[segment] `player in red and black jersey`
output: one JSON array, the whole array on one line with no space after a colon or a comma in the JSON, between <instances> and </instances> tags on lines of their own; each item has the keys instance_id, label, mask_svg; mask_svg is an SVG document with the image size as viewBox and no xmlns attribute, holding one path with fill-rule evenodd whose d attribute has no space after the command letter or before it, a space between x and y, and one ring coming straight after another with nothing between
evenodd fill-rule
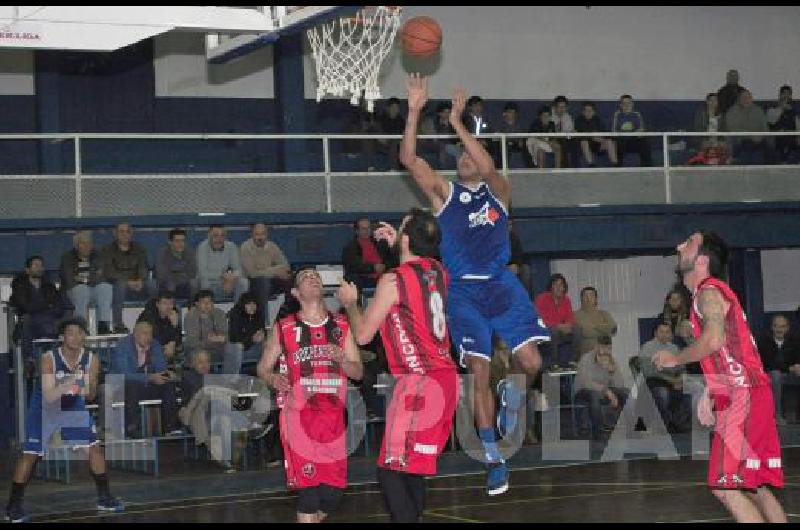
<instances>
[{"instance_id":1,"label":"player in red and black jersey","mask_svg":"<svg viewBox=\"0 0 800 530\"><path fill-rule=\"evenodd\" d=\"M358 344L368 344L380 328L389 368L396 381L387 413L385 432L378 462L378 477L382 493L393 522L419 522L424 510L425 492L424 477L436 474L436 462L449 437L458 398L458 378L455 364L450 355L450 341L446 318L449 277L442 264L432 257L437 255L441 234L436 219L429 213L414 208L405 218L398 233L386 222L376 232L376 238L385 240L399 252L401 265L380 278L374 298L364 314L357 305L358 292L353 283L343 283L337 295L347 311Z\"/></svg>"},{"instance_id":2,"label":"player in red and black jersey","mask_svg":"<svg viewBox=\"0 0 800 530\"><path fill-rule=\"evenodd\" d=\"M707 384L705 393L698 403L698 415L701 423L707 426L716 424L709 459L708 485L737 522L787 522L784 510L769 488L782 488L784 484L780 444L774 414L775 410L769 376L765 373L744 313L738 299L724 280L728 251L726 243L714 232L698 231L678 246L679 267L684 283L693 293L691 316L696 342L677 354L666 351L655 352L652 362L660 369L700 361Z\"/></svg>"},{"instance_id":3,"label":"player in red and black jersey","mask_svg":"<svg viewBox=\"0 0 800 530\"><path fill-rule=\"evenodd\" d=\"M290 490L299 490L297 516L300 523L319 523L337 507L347 483L346 428L344 418L348 386L347 378L361 380L363 369L358 351L345 316L330 313L324 303L321 278L315 269L307 268L297 271L291 293L299 301L300 310L277 320L266 343L258 368L258 376L278 392L281 441L284 449L287 485Z\"/></svg>"}]
</instances>

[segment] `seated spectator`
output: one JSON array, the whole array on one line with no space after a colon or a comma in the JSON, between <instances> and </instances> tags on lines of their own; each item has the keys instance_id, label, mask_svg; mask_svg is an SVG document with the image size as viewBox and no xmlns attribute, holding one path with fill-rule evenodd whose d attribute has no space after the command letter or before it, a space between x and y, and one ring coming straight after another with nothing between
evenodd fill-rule
<instances>
[{"instance_id":1,"label":"seated spectator","mask_svg":"<svg viewBox=\"0 0 800 530\"><path fill-rule=\"evenodd\" d=\"M266 333L264 307L252 293L244 293L228 314L229 328L230 353L226 357L226 364L224 372L230 374L240 374L243 362L254 363L260 359L263 348L263 344Z\"/></svg>"},{"instance_id":2,"label":"seated spectator","mask_svg":"<svg viewBox=\"0 0 800 530\"><path fill-rule=\"evenodd\" d=\"M291 271L288 261L278 245L268 239L268 227L263 223L257 223L252 226L251 237L241 245L241 263L243 272L250 284L250 292L254 293L260 306L265 307L273 293L284 293L291 285Z\"/></svg>"},{"instance_id":3,"label":"seated spectator","mask_svg":"<svg viewBox=\"0 0 800 530\"><path fill-rule=\"evenodd\" d=\"M680 350L694 343L694 334L689 315L689 301L691 296L683 284L677 284L666 296L662 311L657 317L658 321L669 323L672 335L672 341ZM686 364L686 370L688 374L698 374L702 373L699 362Z\"/></svg>"},{"instance_id":4,"label":"seated spectator","mask_svg":"<svg viewBox=\"0 0 800 530\"><path fill-rule=\"evenodd\" d=\"M545 168L546 160L546 156L549 152L554 154L554 162L555 168L561 168L563 159L562 152L562 144L558 139L542 137L532 137L527 139L526 145L534 165L542 169ZM550 111L548 107L543 107L539 109L536 121L529 128L529 133L555 133L555 126L551 119Z\"/></svg>"},{"instance_id":5,"label":"seated spectator","mask_svg":"<svg viewBox=\"0 0 800 530\"><path fill-rule=\"evenodd\" d=\"M575 319L568 293L568 285L563 275L554 273L550 278L547 290L536 297L535 306L540 316L551 333L551 341L542 344L540 349L543 357L543 367L550 366L553 362L553 368L566 367L573 361L573 335Z\"/></svg>"},{"instance_id":6,"label":"seated spectator","mask_svg":"<svg viewBox=\"0 0 800 530\"><path fill-rule=\"evenodd\" d=\"M509 134L517 134L525 132L520 124L518 107L514 102L509 102L504 105L502 116L502 120L497 132ZM525 145L525 138L519 137L506 139L508 160L511 167L525 167L524 156L526 152ZM494 161L497 167L502 167L502 160L498 159Z\"/></svg>"},{"instance_id":7,"label":"seated spectator","mask_svg":"<svg viewBox=\"0 0 800 530\"><path fill-rule=\"evenodd\" d=\"M623 409L629 393L625 386L624 381L612 355L612 339L606 336L598 338L596 351L585 354L581 359L577 369L577 373L575 382L576 394L575 401L585 405L589 408L591 436L593 440L599 440L604 431L613 430L613 425L605 425L603 405L608 405L615 417L615 424ZM626 418L622 419L627 422Z\"/></svg>"},{"instance_id":8,"label":"seated spectator","mask_svg":"<svg viewBox=\"0 0 800 530\"><path fill-rule=\"evenodd\" d=\"M119 342L113 352L110 373L124 375L126 436L136 437L139 429L141 412L139 401L160 399L163 424L168 435L181 433L177 421L177 408L175 394L174 373L168 370L161 346L158 342L153 340L153 328L147 321L138 321L135 326L133 333Z\"/></svg>"},{"instance_id":9,"label":"seated spectator","mask_svg":"<svg viewBox=\"0 0 800 530\"><path fill-rule=\"evenodd\" d=\"M387 100L385 112L380 115L378 119L378 125L382 134L402 135L405 129L406 119L401 114L400 101L397 97L392 97ZM401 169L399 158L399 151L400 139L380 139L379 144L387 154L391 171Z\"/></svg>"},{"instance_id":10,"label":"seated spectator","mask_svg":"<svg viewBox=\"0 0 800 530\"><path fill-rule=\"evenodd\" d=\"M92 233L88 231L78 231L73 238L74 248L68 251L62 256L60 272L61 282L61 291L67 294L75 309L74 314L88 322L88 307L91 302L95 305L97 313L97 332L102 335L111 333L113 290L112 285L104 281L102 257L99 252L92 248Z\"/></svg>"},{"instance_id":11,"label":"seated spectator","mask_svg":"<svg viewBox=\"0 0 800 530\"><path fill-rule=\"evenodd\" d=\"M722 115L719 108L718 95L714 92L707 94L704 104L696 112L693 119L693 126L692 130L695 132L717 132L721 131L722 119ZM700 151L707 147L719 144L721 141L721 137L694 137L692 142L697 150Z\"/></svg>"},{"instance_id":12,"label":"seated spectator","mask_svg":"<svg viewBox=\"0 0 800 530\"><path fill-rule=\"evenodd\" d=\"M33 354L33 340L47 338L53 339L57 337L58 320L65 316L68 307L55 286L46 276L43 258L39 256L32 256L25 261L25 271L14 278L11 285L12 291L9 304L17 313L19 319L14 334L18 338L21 333L23 355L29 359Z\"/></svg>"},{"instance_id":13,"label":"seated spectator","mask_svg":"<svg viewBox=\"0 0 800 530\"><path fill-rule=\"evenodd\" d=\"M439 165L438 169L449 169L454 168L461 151L459 147L457 138L451 138L447 139L440 139L430 140L430 147L437 157ZM453 105L449 102L441 102L436 106L435 115L430 120L426 122L423 133L427 134L444 135L455 135L455 131L450 121L450 115Z\"/></svg>"},{"instance_id":14,"label":"seated spectator","mask_svg":"<svg viewBox=\"0 0 800 530\"><path fill-rule=\"evenodd\" d=\"M123 305L126 300L144 300L153 295L154 286L148 281L148 269L147 256L145 248L133 240L133 227L128 223L118 223L114 230L114 241L103 249L103 273L106 281L113 285L113 296L112 309L114 324L114 331L118 333L127 333L130 331L124 326L123 317Z\"/></svg>"},{"instance_id":15,"label":"seated spectator","mask_svg":"<svg viewBox=\"0 0 800 530\"><path fill-rule=\"evenodd\" d=\"M525 257L524 252L520 238L513 229L513 222L510 217L508 220L511 255L507 266L518 278L524 287L529 295L532 291L532 276L530 267L525 261Z\"/></svg>"},{"instance_id":16,"label":"seated spectator","mask_svg":"<svg viewBox=\"0 0 800 530\"><path fill-rule=\"evenodd\" d=\"M233 242L226 240L226 229L218 225L212 225L209 229L208 239L198 245L197 252L198 276L200 289L212 291L217 300L231 299L238 300L241 295L248 290L248 281L243 275L240 261L239 250Z\"/></svg>"},{"instance_id":17,"label":"seated spectator","mask_svg":"<svg viewBox=\"0 0 800 530\"><path fill-rule=\"evenodd\" d=\"M184 417L185 411L188 409L191 402L204 385L204 377L211 373L210 355L207 351L200 349L195 351L190 360L190 366L183 370L180 384L182 400L182 406L179 414L181 421L185 426L190 427L189 419Z\"/></svg>"},{"instance_id":18,"label":"seated spectator","mask_svg":"<svg viewBox=\"0 0 800 530\"><path fill-rule=\"evenodd\" d=\"M356 283L360 292L365 288L375 288L378 277L388 269L394 266L395 261L387 244L383 241L378 242L374 239L369 218L363 217L354 222L355 238L343 248L342 259L345 280Z\"/></svg>"},{"instance_id":19,"label":"seated spectator","mask_svg":"<svg viewBox=\"0 0 800 530\"><path fill-rule=\"evenodd\" d=\"M194 305L187 313L184 319L185 339L184 346L186 359L190 359L195 352L200 349L206 350L211 356L212 363L225 362L228 339L228 324L226 315L222 310L214 306L214 294L209 290L200 290Z\"/></svg>"},{"instance_id":20,"label":"seated spectator","mask_svg":"<svg viewBox=\"0 0 800 530\"><path fill-rule=\"evenodd\" d=\"M197 257L194 249L187 247L187 236L186 231L180 228L175 228L168 233L168 245L159 250L156 265L156 277L159 289L173 292L177 297L189 299L193 298L198 290L197 267Z\"/></svg>"},{"instance_id":21,"label":"seated spectator","mask_svg":"<svg viewBox=\"0 0 800 530\"><path fill-rule=\"evenodd\" d=\"M645 132L645 124L642 116L639 112L634 110L634 102L631 95L621 95L619 109L614 115L612 128L613 132L631 133L640 132ZM617 158L620 164L622 163L625 155L629 153L634 153L639 155L641 167L651 167L652 163L649 140L645 137L619 137L616 139L617 149Z\"/></svg>"},{"instance_id":22,"label":"seated spectator","mask_svg":"<svg viewBox=\"0 0 800 530\"><path fill-rule=\"evenodd\" d=\"M565 96L561 95L555 98L552 105L551 114L551 119L554 125L555 132L562 133L570 133L575 132L575 127L574 120L568 109L569 101ZM573 167L577 166L578 150L579 149L577 139L560 137L556 141L561 146L560 153L562 158L560 167Z\"/></svg>"},{"instance_id":23,"label":"seated spectator","mask_svg":"<svg viewBox=\"0 0 800 530\"><path fill-rule=\"evenodd\" d=\"M748 90L744 90L740 93L738 103L730 108L724 116L723 127L724 132L766 132L768 128L766 115L759 105L754 104L752 93ZM738 136L729 138L729 143L732 147L733 157L740 163L765 163L769 160L770 148L770 142L768 138L761 136Z\"/></svg>"},{"instance_id":24,"label":"seated spectator","mask_svg":"<svg viewBox=\"0 0 800 530\"><path fill-rule=\"evenodd\" d=\"M488 151L495 161L499 156L499 150L497 142L484 138L480 138L481 135L495 133L494 127L490 125L485 115L483 100L480 96L474 95L468 99L465 113L462 120L465 126L474 136L478 137L479 141Z\"/></svg>"},{"instance_id":25,"label":"seated spectator","mask_svg":"<svg viewBox=\"0 0 800 530\"><path fill-rule=\"evenodd\" d=\"M595 137L589 138L579 138L580 146L583 157L589 167L595 167L595 156L601 152L606 152L611 163L616 166L618 164L615 141L609 138ZM579 133L588 133L607 132L608 130L602 120L597 114L595 104L591 102L584 102L582 109L582 113L575 121L575 130Z\"/></svg>"},{"instance_id":26,"label":"seated spectator","mask_svg":"<svg viewBox=\"0 0 800 530\"><path fill-rule=\"evenodd\" d=\"M176 351L182 342L182 334L179 311L175 303L175 297L171 291L161 290L155 299L148 301L137 321L146 321L152 325L154 339L161 345L165 359L169 364L173 364L176 356Z\"/></svg>"},{"instance_id":27,"label":"seated spectator","mask_svg":"<svg viewBox=\"0 0 800 530\"><path fill-rule=\"evenodd\" d=\"M672 341L672 334L670 326L667 322L660 322L656 328L654 338L644 344L639 354L639 367L666 427L671 432L683 432L691 427L691 396L683 392L683 376L686 370L683 366L659 371L652 362L652 357L657 351L666 350L677 354L679 350Z\"/></svg>"},{"instance_id":28,"label":"seated spectator","mask_svg":"<svg viewBox=\"0 0 800 530\"><path fill-rule=\"evenodd\" d=\"M767 121L771 131L798 131L800 128L800 114L796 105L792 100L792 90L791 86L786 85L780 88L778 104L767 110ZM800 147L800 137L796 136L776 137L775 143L777 154L781 162L786 163L790 161L790 155Z\"/></svg>"},{"instance_id":29,"label":"seated spectator","mask_svg":"<svg viewBox=\"0 0 800 530\"><path fill-rule=\"evenodd\" d=\"M787 424L784 412L784 386L788 384L795 386L800 383L796 369L790 370L793 366L797 366L800 361L800 345L790 337L790 323L787 317L779 314L772 318L770 331L760 338L757 343L758 348L765 371L770 375L776 410L776 423L783 425ZM793 407L796 414L798 408Z\"/></svg>"},{"instance_id":30,"label":"seated spectator","mask_svg":"<svg viewBox=\"0 0 800 530\"><path fill-rule=\"evenodd\" d=\"M585 354L595 350L598 337L603 336L614 336L617 331L617 325L611 314L604 310L598 309L598 299L597 290L591 285L581 290L580 296L581 300L581 308L574 313L575 319L575 343L576 357L572 360L577 361Z\"/></svg>"}]
</instances>

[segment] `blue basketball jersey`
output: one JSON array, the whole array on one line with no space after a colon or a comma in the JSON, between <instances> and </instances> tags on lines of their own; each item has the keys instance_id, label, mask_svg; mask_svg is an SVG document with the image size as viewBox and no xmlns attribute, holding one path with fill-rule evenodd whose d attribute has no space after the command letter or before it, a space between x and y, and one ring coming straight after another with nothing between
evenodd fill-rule
<instances>
[{"instance_id":1,"label":"blue basketball jersey","mask_svg":"<svg viewBox=\"0 0 800 530\"><path fill-rule=\"evenodd\" d=\"M91 365L93 356L91 352L84 350L74 370L74 371L68 366L63 357L60 349L45 353L44 356L49 356L53 359L54 373L56 386L63 384L69 376L77 376L76 384L80 386L84 386L89 374L89 369ZM62 410L85 410L85 398L81 395L75 396L63 396L61 404ZM41 376L34 389L30 404L31 409L41 408L43 401Z\"/></svg>"},{"instance_id":2,"label":"blue basketball jersey","mask_svg":"<svg viewBox=\"0 0 800 530\"><path fill-rule=\"evenodd\" d=\"M501 275L507 266L510 256L508 217L505 207L491 192L487 184L482 181L474 191L458 182L452 182L449 196L438 216L438 220L442 233L440 248L443 262L454 280L462 279L473 280L487 279Z\"/></svg>"}]
</instances>

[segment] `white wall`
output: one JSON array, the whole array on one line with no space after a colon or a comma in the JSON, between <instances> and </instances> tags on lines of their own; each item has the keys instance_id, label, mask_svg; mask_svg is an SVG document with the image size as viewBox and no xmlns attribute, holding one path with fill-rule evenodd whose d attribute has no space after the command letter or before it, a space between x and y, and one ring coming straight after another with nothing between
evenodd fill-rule
<instances>
[{"instance_id":1,"label":"white wall","mask_svg":"<svg viewBox=\"0 0 800 530\"><path fill-rule=\"evenodd\" d=\"M764 295L764 310L768 312L775 311L794 311L800 304L800 275L798 271L800 267L800 249L778 249L774 250L765 250L761 252L761 260Z\"/></svg>"},{"instance_id":2,"label":"white wall","mask_svg":"<svg viewBox=\"0 0 800 530\"><path fill-rule=\"evenodd\" d=\"M0 49L0 95L35 95L34 68L34 56L32 51L28 50L22 50Z\"/></svg>"},{"instance_id":3,"label":"white wall","mask_svg":"<svg viewBox=\"0 0 800 530\"><path fill-rule=\"evenodd\" d=\"M782 84L800 85L800 70L796 62L800 54L800 7L694 6L624 7L608 6L480 6L459 7L438 6L405 6L404 20L417 15L431 15L441 23L444 35L441 62L431 81L432 98L448 98L454 85L462 85L469 92L493 99L548 99L562 93L573 99L612 100L627 92L640 99L679 100L698 100L724 84L726 70L739 68L742 84L752 90L757 99L773 98ZM387 58L382 84L384 97L403 96L405 73L412 67L399 51L399 37L393 55ZM306 98L314 98L313 67L306 65Z\"/></svg>"},{"instance_id":4,"label":"white wall","mask_svg":"<svg viewBox=\"0 0 800 530\"><path fill-rule=\"evenodd\" d=\"M272 46L266 46L229 63L218 65L208 64L205 54L205 38L203 33L191 33L171 32L155 38L154 68L156 97L207 97L230 98L272 98L274 95Z\"/></svg>"},{"instance_id":5,"label":"white wall","mask_svg":"<svg viewBox=\"0 0 800 530\"><path fill-rule=\"evenodd\" d=\"M556 260L551 262L551 272L563 274L569 285L569 294L573 307L577 311L580 307L580 290L587 286L593 286L598 290L599 307L609 312L614 318L618 326L617 334L614 338L613 353L618 365L624 374L629 375L628 360L631 356L638 354L640 343L638 328L638 318L657 316L662 310L665 297L676 280L674 271L676 262L675 256L645 256L622 259L596 260ZM643 337L641 341L647 340L651 337Z\"/></svg>"}]
</instances>

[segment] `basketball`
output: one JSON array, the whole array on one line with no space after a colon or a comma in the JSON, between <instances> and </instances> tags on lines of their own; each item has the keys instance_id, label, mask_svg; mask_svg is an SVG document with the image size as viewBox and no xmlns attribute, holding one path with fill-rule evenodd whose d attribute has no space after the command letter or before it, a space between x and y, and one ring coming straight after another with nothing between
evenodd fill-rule
<instances>
[{"instance_id":1,"label":"basketball","mask_svg":"<svg viewBox=\"0 0 800 530\"><path fill-rule=\"evenodd\" d=\"M405 23L401 31L401 36L405 52L409 55L417 57L426 57L434 54L439 50L442 40L442 31L440 26L436 20L430 17L424 16L419 16L410 19Z\"/></svg>"}]
</instances>

